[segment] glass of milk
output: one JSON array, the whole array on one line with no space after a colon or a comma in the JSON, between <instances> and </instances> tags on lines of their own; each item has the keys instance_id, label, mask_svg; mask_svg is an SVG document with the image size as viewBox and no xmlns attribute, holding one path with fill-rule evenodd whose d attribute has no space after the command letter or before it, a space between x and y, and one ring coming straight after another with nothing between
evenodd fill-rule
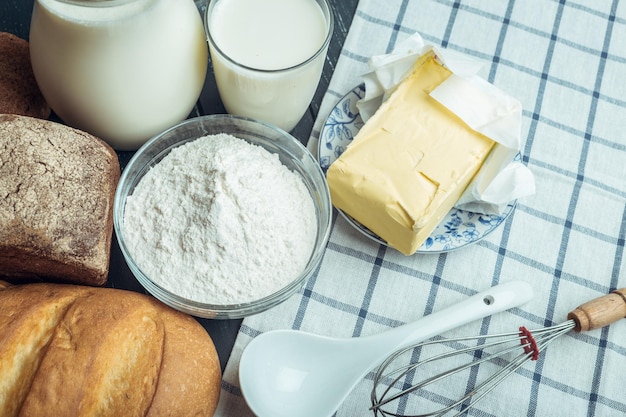
<instances>
[{"instance_id":1,"label":"glass of milk","mask_svg":"<svg viewBox=\"0 0 626 417\"><path fill-rule=\"evenodd\" d=\"M211 0L205 18L210 53L215 77L220 97L227 111L232 114L261 120L279 127L286 131L291 131L302 117L310 103L319 82L334 24L332 10L327 0Z\"/></svg>"},{"instance_id":2,"label":"glass of milk","mask_svg":"<svg viewBox=\"0 0 626 417\"><path fill-rule=\"evenodd\" d=\"M188 117L196 103L204 85L208 63L208 51L202 18L193 0L36 0L31 20L30 41L31 60L36 79L44 96L56 114L67 124L102 138L117 150L135 150L153 136Z\"/></svg>"}]
</instances>

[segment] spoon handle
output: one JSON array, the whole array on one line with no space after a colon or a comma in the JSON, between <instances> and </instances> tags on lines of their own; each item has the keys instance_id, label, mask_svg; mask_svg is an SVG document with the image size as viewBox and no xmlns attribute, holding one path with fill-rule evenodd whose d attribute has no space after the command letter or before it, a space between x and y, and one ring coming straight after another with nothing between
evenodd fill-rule
<instances>
[{"instance_id":1,"label":"spoon handle","mask_svg":"<svg viewBox=\"0 0 626 417\"><path fill-rule=\"evenodd\" d=\"M447 308L423 317L415 321L376 335L353 339L370 348L372 353L378 350L378 358L372 362L374 366L390 354L409 345L418 343L449 330L502 311L519 306L529 301L533 296L533 289L528 283L521 281L511 281L491 287Z\"/></svg>"}]
</instances>

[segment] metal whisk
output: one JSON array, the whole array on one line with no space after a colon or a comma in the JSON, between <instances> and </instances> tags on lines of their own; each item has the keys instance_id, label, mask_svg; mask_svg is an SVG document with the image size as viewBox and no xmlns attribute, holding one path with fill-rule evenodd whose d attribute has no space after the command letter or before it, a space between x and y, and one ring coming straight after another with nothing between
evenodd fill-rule
<instances>
[{"instance_id":1,"label":"metal whisk","mask_svg":"<svg viewBox=\"0 0 626 417\"><path fill-rule=\"evenodd\" d=\"M626 316L626 287L583 304L569 313L565 322L554 326L531 331L521 326L518 332L426 341L400 350L390 356L379 367L374 377L374 386L371 393L372 410L375 416L395 416L412 417L443 416L455 412L454 416L459 416L494 389L498 384L528 361L538 359L540 352L559 336L573 329L578 332L592 330L606 326ZM498 371L482 382L476 385L462 397L438 410L421 412L417 414L404 414L388 411L391 405L397 405L406 395L426 388L437 382L441 382L455 374L472 369L488 361L503 364ZM402 358L433 346L442 344L453 347L453 351L438 354L422 360L402 362ZM468 363L455 365L445 370L445 364L438 361L453 360L455 356L472 353L475 359ZM417 383L412 382L416 375L428 365L437 367L436 373ZM520 351L522 352L510 360L500 359ZM479 341L476 345L465 347L467 341ZM405 363L398 367L397 362Z\"/></svg>"}]
</instances>

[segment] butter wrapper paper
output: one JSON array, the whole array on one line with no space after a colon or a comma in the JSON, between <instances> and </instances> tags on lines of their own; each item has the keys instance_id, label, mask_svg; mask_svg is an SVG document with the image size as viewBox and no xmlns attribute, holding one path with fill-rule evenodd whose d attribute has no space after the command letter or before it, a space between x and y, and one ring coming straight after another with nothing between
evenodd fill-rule
<instances>
[{"instance_id":1,"label":"butter wrapper paper","mask_svg":"<svg viewBox=\"0 0 626 417\"><path fill-rule=\"evenodd\" d=\"M421 36L416 33L401 43L389 54L370 57L369 63L371 71L364 75L365 95L356 105L364 122L372 116L381 104L410 71L416 60L430 49L434 51L439 61L453 73L448 79L430 93L432 97L446 107L464 121L468 126L495 141L496 145L490 155L454 207L461 209L486 214L500 214L510 202L535 193L535 183L533 173L517 159L521 148L521 131L522 107L520 102L477 75L483 64L471 57L452 51L425 44Z\"/></svg>"}]
</instances>

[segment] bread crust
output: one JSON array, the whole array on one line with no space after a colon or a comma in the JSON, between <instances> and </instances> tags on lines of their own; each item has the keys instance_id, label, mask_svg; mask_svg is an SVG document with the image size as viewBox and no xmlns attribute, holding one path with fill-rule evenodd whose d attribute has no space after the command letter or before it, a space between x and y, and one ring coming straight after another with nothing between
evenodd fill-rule
<instances>
[{"instance_id":1,"label":"bread crust","mask_svg":"<svg viewBox=\"0 0 626 417\"><path fill-rule=\"evenodd\" d=\"M219 359L211 338L195 319L168 307L149 296L124 290L60 284L38 283L0 287L0 311L8 311L10 316L20 320L0 319L0 415L8 417L87 416L209 417L214 414L219 397L221 378ZM42 327L42 331L27 332Z\"/></svg>"},{"instance_id":2,"label":"bread crust","mask_svg":"<svg viewBox=\"0 0 626 417\"><path fill-rule=\"evenodd\" d=\"M115 190L121 174L117 154L108 144L92 135L54 122L19 115L0 115L0 276L13 281L33 278L91 285L104 285L108 275L113 225L113 205Z\"/></svg>"},{"instance_id":3,"label":"bread crust","mask_svg":"<svg viewBox=\"0 0 626 417\"><path fill-rule=\"evenodd\" d=\"M15 114L45 119L50 118L51 110L40 90L36 81L31 64L29 43L13 34L5 32L0 32L0 113Z\"/></svg>"},{"instance_id":4,"label":"bread crust","mask_svg":"<svg viewBox=\"0 0 626 417\"><path fill-rule=\"evenodd\" d=\"M74 291L59 291L54 287L40 287L30 287L27 292L17 287L9 292L0 289L0 345L0 415L15 416L19 410L24 399L31 385L44 353L54 333L54 330L77 295L78 288ZM8 284L0 281L4 288L8 288ZM24 302L24 297L28 297L28 303Z\"/></svg>"}]
</instances>

